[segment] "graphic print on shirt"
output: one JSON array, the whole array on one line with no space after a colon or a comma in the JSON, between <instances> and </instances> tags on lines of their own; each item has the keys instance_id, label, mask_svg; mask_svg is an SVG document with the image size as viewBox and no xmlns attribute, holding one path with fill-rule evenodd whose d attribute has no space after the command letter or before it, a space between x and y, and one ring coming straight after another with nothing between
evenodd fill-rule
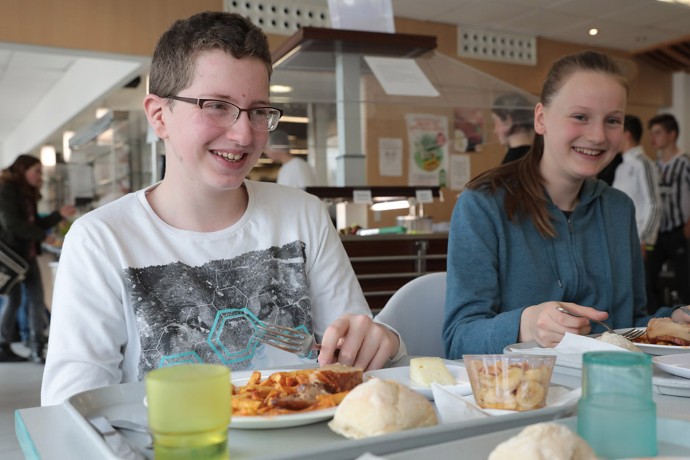
<instances>
[{"instance_id":1,"label":"graphic print on shirt","mask_svg":"<svg viewBox=\"0 0 690 460\"><path fill-rule=\"evenodd\" d=\"M233 258L212 261L195 267L178 262L165 265L126 269L125 274L136 319L142 348L139 366L139 380L152 369L189 362L222 363L237 371L252 368L252 361L264 346L257 341L256 322L259 320L312 332L311 304L308 295L308 286L305 263L305 245L298 240L283 246L249 252Z\"/></svg>"}]
</instances>

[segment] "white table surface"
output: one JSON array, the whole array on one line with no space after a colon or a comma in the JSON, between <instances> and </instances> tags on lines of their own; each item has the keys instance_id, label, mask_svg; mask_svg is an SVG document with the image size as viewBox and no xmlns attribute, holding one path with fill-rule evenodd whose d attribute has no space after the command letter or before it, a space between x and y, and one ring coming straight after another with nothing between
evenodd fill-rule
<instances>
[{"instance_id":1,"label":"white table surface","mask_svg":"<svg viewBox=\"0 0 690 460\"><path fill-rule=\"evenodd\" d=\"M73 415L64 404L54 406L30 408L17 410L15 414L15 431L25 457L30 460L36 459L51 460L100 458L98 446L88 442L78 428ZM657 405L657 416L662 417L686 420L690 421L690 398L683 397L654 394L654 399ZM312 425L315 435L319 435L319 430L324 428L324 423ZM270 431L264 431L265 439L270 439Z\"/></svg>"}]
</instances>

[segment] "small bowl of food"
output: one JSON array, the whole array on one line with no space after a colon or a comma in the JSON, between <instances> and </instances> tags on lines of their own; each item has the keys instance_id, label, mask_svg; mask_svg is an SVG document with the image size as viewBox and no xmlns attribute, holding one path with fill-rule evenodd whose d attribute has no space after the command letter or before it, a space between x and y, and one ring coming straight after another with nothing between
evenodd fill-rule
<instances>
[{"instance_id":1,"label":"small bowl of food","mask_svg":"<svg viewBox=\"0 0 690 460\"><path fill-rule=\"evenodd\" d=\"M487 409L495 409L519 411L524 411L542 408L546 405L546 400L556 357L554 355L546 356L512 354L508 355L462 355L469 378L475 400L478 406Z\"/></svg>"}]
</instances>

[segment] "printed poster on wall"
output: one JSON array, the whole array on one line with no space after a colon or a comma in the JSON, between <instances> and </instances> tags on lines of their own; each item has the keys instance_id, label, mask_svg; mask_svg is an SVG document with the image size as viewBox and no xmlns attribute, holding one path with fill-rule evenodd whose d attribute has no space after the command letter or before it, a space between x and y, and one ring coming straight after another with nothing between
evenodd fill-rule
<instances>
[{"instance_id":1,"label":"printed poster on wall","mask_svg":"<svg viewBox=\"0 0 690 460\"><path fill-rule=\"evenodd\" d=\"M405 116L407 127L409 151L409 172L408 183L412 186L426 185L431 186L445 186L448 169L448 117L429 114L409 114Z\"/></svg>"},{"instance_id":2,"label":"printed poster on wall","mask_svg":"<svg viewBox=\"0 0 690 460\"><path fill-rule=\"evenodd\" d=\"M484 121L483 110L476 108L457 108L454 110L453 131L452 135L453 141L453 150L460 153L469 152L480 152L484 141Z\"/></svg>"}]
</instances>

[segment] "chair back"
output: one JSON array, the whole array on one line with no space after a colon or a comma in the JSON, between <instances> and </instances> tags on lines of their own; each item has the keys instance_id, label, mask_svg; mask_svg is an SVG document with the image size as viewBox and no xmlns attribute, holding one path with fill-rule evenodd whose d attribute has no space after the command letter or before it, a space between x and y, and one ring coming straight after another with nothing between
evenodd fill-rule
<instances>
[{"instance_id":1,"label":"chair back","mask_svg":"<svg viewBox=\"0 0 690 460\"><path fill-rule=\"evenodd\" d=\"M389 325L398 331L406 345L408 354L414 356L428 356L445 357L442 335L444 316L446 288L446 272L437 272L423 275L410 281L397 290L377 316L377 320Z\"/></svg>"}]
</instances>

